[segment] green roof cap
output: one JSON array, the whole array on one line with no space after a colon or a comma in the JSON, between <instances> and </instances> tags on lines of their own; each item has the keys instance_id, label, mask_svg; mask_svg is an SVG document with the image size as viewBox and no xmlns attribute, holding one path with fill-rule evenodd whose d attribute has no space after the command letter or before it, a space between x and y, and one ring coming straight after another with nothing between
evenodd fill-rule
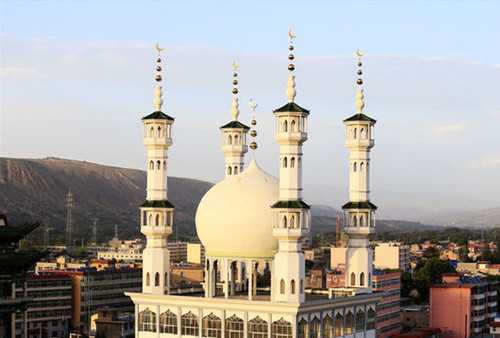
<instances>
[{"instance_id":1,"label":"green roof cap","mask_svg":"<svg viewBox=\"0 0 500 338\"><path fill-rule=\"evenodd\" d=\"M270 207L273 208L283 208L302 209L310 209L310 206L304 202L300 200L298 201L279 201Z\"/></svg>"},{"instance_id":2,"label":"green roof cap","mask_svg":"<svg viewBox=\"0 0 500 338\"><path fill-rule=\"evenodd\" d=\"M376 123L376 120L369 117L368 116L361 113L357 113L359 114L356 114L347 119L344 120L344 122L355 121L364 121Z\"/></svg>"},{"instance_id":3,"label":"green roof cap","mask_svg":"<svg viewBox=\"0 0 500 338\"><path fill-rule=\"evenodd\" d=\"M167 200L146 200L141 206L141 207L154 208L175 208L175 206Z\"/></svg>"},{"instance_id":4,"label":"green roof cap","mask_svg":"<svg viewBox=\"0 0 500 338\"><path fill-rule=\"evenodd\" d=\"M342 209L365 209L376 210L377 208L377 206L372 203L368 201L366 202L349 202L342 206Z\"/></svg>"},{"instance_id":5,"label":"green roof cap","mask_svg":"<svg viewBox=\"0 0 500 338\"><path fill-rule=\"evenodd\" d=\"M274 113L279 112L298 112L302 113L309 114L309 110L303 108L298 105L294 102L288 102L288 103L281 107L273 111Z\"/></svg>"},{"instance_id":6,"label":"green roof cap","mask_svg":"<svg viewBox=\"0 0 500 338\"><path fill-rule=\"evenodd\" d=\"M220 127L220 129L231 129L229 128L242 129L248 130L251 129L247 126L238 121L232 121L227 124Z\"/></svg>"},{"instance_id":7,"label":"green roof cap","mask_svg":"<svg viewBox=\"0 0 500 338\"><path fill-rule=\"evenodd\" d=\"M160 111L156 111L151 114L142 118L142 120L151 119L160 119L174 121L174 118Z\"/></svg>"}]
</instances>

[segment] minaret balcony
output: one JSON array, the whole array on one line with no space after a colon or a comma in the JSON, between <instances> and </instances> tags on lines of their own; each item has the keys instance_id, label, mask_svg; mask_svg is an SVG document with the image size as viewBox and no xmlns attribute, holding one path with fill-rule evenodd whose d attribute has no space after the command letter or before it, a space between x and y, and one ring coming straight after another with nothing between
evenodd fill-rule
<instances>
[{"instance_id":1,"label":"minaret balcony","mask_svg":"<svg viewBox=\"0 0 500 338\"><path fill-rule=\"evenodd\" d=\"M249 152L248 151L248 145L244 144L237 145L233 144L231 145L227 144L229 145L223 145L221 149L224 154L232 154L236 153L236 154Z\"/></svg>"},{"instance_id":2,"label":"minaret balcony","mask_svg":"<svg viewBox=\"0 0 500 338\"><path fill-rule=\"evenodd\" d=\"M362 226L348 226L343 228L346 234L351 235L369 235L376 232L374 227Z\"/></svg>"},{"instance_id":3,"label":"minaret balcony","mask_svg":"<svg viewBox=\"0 0 500 338\"><path fill-rule=\"evenodd\" d=\"M296 132L279 132L275 133L275 139L278 143L282 143L293 142L301 143L305 142L308 138L307 133L298 131Z\"/></svg>"},{"instance_id":4,"label":"minaret balcony","mask_svg":"<svg viewBox=\"0 0 500 338\"><path fill-rule=\"evenodd\" d=\"M143 145L147 147L150 146L167 146L167 147L172 145L172 138L149 137L148 137L144 137L146 138L143 138Z\"/></svg>"},{"instance_id":5,"label":"minaret balcony","mask_svg":"<svg viewBox=\"0 0 500 338\"><path fill-rule=\"evenodd\" d=\"M171 226L166 225L162 226L158 225L142 225L141 228L141 234L142 232L145 236L160 237L167 236L171 234L173 230Z\"/></svg>"},{"instance_id":6,"label":"minaret balcony","mask_svg":"<svg viewBox=\"0 0 500 338\"><path fill-rule=\"evenodd\" d=\"M359 148L364 149L369 149L373 147L374 147L374 140L372 139L346 139L345 142L345 146L350 149L355 149Z\"/></svg>"},{"instance_id":7,"label":"minaret balcony","mask_svg":"<svg viewBox=\"0 0 500 338\"><path fill-rule=\"evenodd\" d=\"M273 236L277 238L279 240L299 240L307 236L309 232L309 229L305 228L274 228L273 231Z\"/></svg>"}]
</instances>

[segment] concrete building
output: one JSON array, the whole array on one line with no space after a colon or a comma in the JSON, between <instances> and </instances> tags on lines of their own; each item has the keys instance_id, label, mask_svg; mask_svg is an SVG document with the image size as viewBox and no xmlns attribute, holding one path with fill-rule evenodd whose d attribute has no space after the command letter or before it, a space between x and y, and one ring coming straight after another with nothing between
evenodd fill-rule
<instances>
[{"instance_id":1,"label":"concrete building","mask_svg":"<svg viewBox=\"0 0 500 338\"><path fill-rule=\"evenodd\" d=\"M172 231L172 218L173 206L167 199L167 149L172 143L172 126L174 119L162 112L161 87L156 87L155 112L142 119L144 127L143 138L148 154L147 200L141 206L141 231L147 238L147 246L143 254L143 292L127 293L135 302L136 322L136 337L288 337L375 337L376 305L383 295L372 291L372 258L367 236L375 231L374 206L368 200L368 151L373 145L373 126L376 121L361 113L364 105L362 91L358 90L356 105L358 113L346 120L346 144L351 151L351 201L343 207L348 220L345 228L351 237L346 256L346 269L350 277L348 285L334 292L313 294L305 291L305 259L302 249L302 241L310 232L309 206L302 199L302 147L307 137L309 111L295 103L295 76L288 76L287 92L288 102L274 111L275 124L274 133L279 146L279 180L264 172L254 159L244 172L241 151L237 154L236 163L226 161L225 168L226 179L216 184L208 191L199 204L196 216L197 233L206 250L204 294L174 295L170 289L170 253L166 243ZM240 146L245 139L239 136L235 145L235 134L222 147ZM261 264L269 267L268 279L258 272ZM237 105L233 104L232 115L235 126L238 118ZM250 142L250 148L256 150L257 142ZM250 133L252 137L258 135L254 128ZM231 163L232 171L228 176L228 163ZM294 65L289 65L290 72L295 69Z\"/></svg>"},{"instance_id":2,"label":"concrete building","mask_svg":"<svg viewBox=\"0 0 500 338\"><path fill-rule=\"evenodd\" d=\"M330 252L331 252L330 263L330 269L335 270L340 265L344 265L345 267L346 260L345 262L345 257L347 249L347 247L331 247Z\"/></svg>"},{"instance_id":3,"label":"concrete building","mask_svg":"<svg viewBox=\"0 0 500 338\"><path fill-rule=\"evenodd\" d=\"M376 268L381 269L400 269L404 271L410 271L410 246L399 243L379 243L375 246L374 255L374 264Z\"/></svg>"},{"instance_id":4,"label":"concrete building","mask_svg":"<svg viewBox=\"0 0 500 338\"><path fill-rule=\"evenodd\" d=\"M202 244L194 243L188 243L187 246L187 257L186 261L189 263L198 264L205 264L205 249L203 245Z\"/></svg>"},{"instance_id":5,"label":"concrete building","mask_svg":"<svg viewBox=\"0 0 500 338\"><path fill-rule=\"evenodd\" d=\"M377 337L384 338L389 337L400 332L401 331L400 308L401 272L385 273L384 271L375 269L373 277L373 291L382 291L385 293L381 301L377 305Z\"/></svg>"},{"instance_id":6,"label":"concrete building","mask_svg":"<svg viewBox=\"0 0 500 338\"><path fill-rule=\"evenodd\" d=\"M197 265L175 264L170 267L171 275L171 287L177 287L181 285L188 284L199 284L203 283L204 269L204 265Z\"/></svg>"},{"instance_id":7,"label":"concrete building","mask_svg":"<svg viewBox=\"0 0 500 338\"><path fill-rule=\"evenodd\" d=\"M135 337L135 328L134 326L135 322L133 313L120 313L114 309L103 309L98 311L93 320L95 324L95 329L96 335L113 338L113 337L122 338L131 338Z\"/></svg>"},{"instance_id":8,"label":"concrete building","mask_svg":"<svg viewBox=\"0 0 500 338\"><path fill-rule=\"evenodd\" d=\"M497 295L496 286L499 282L488 282L480 280L479 277L473 277L456 274L443 274L443 284L431 286L429 303L430 309L430 326L442 329L442 338L470 337L483 332L488 332L489 324L497 316Z\"/></svg>"}]
</instances>

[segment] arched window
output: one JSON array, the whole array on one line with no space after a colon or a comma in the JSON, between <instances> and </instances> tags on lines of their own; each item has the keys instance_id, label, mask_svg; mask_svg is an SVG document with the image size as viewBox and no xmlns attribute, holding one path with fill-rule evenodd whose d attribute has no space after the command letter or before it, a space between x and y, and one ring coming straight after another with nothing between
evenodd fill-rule
<instances>
[{"instance_id":1,"label":"arched window","mask_svg":"<svg viewBox=\"0 0 500 338\"><path fill-rule=\"evenodd\" d=\"M166 170L166 161L164 161L163 164L163 170Z\"/></svg>"},{"instance_id":2,"label":"arched window","mask_svg":"<svg viewBox=\"0 0 500 338\"><path fill-rule=\"evenodd\" d=\"M283 124L283 132L288 132L288 123L286 119Z\"/></svg>"},{"instance_id":3,"label":"arched window","mask_svg":"<svg viewBox=\"0 0 500 338\"><path fill-rule=\"evenodd\" d=\"M363 271L360 275L360 286L364 286L364 283L365 275Z\"/></svg>"},{"instance_id":4,"label":"arched window","mask_svg":"<svg viewBox=\"0 0 500 338\"><path fill-rule=\"evenodd\" d=\"M323 337L321 334L321 321L315 316L313 320L311 322L311 338L319 338Z\"/></svg>"},{"instance_id":5,"label":"arched window","mask_svg":"<svg viewBox=\"0 0 500 338\"><path fill-rule=\"evenodd\" d=\"M283 216L282 225L283 228L287 228L287 217L285 216Z\"/></svg>"},{"instance_id":6,"label":"arched window","mask_svg":"<svg viewBox=\"0 0 500 338\"><path fill-rule=\"evenodd\" d=\"M323 328L322 337L325 338L332 338L332 320L330 316L328 315L326 315L323 319Z\"/></svg>"},{"instance_id":7,"label":"arched window","mask_svg":"<svg viewBox=\"0 0 500 338\"><path fill-rule=\"evenodd\" d=\"M159 286L160 284L160 276L158 272L155 274L155 286Z\"/></svg>"},{"instance_id":8,"label":"arched window","mask_svg":"<svg viewBox=\"0 0 500 338\"><path fill-rule=\"evenodd\" d=\"M164 285L167 286L168 286L168 274L169 273L165 272L164 279Z\"/></svg>"},{"instance_id":9,"label":"arched window","mask_svg":"<svg viewBox=\"0 0 500 338\"><path fill-rule=\"evenodd\" d=\"M228 137L228 144L231 145L232 143L232 137L230 134Z\"/></svg>"},{"instance_id":10,"label":"arched window","mask_svg":"<svg viewBox=\"0 0 500 338\"><path fill-rule=\"evenodd\" d=\"M357 311L356 318L356 332L360 332L364 331L364 324L365 318L364 313L361 309Z\"/></svg>"},{"instance_id":11,"label":"arched window","mask_svg":"<svg viewBox=\"0 0 500 338\"><path fill-rule=\"evenodd\" d=\"M291 294L295 294L295 280L291 280L290 285Z\"/></svg>"},{"instance_id":12,"label":"arched window","mask_svg":"<svg viewBox=\"0 0 500 338\"><path fill-rule=\"evenodd\" d=\"M150 128L149 137L154 137L154 128L152 127Z\"/></svg>"},{"instance_id":13,"label":"arched window","mask_svg":"<svg viewBox=\"0 0 500 338\"><path fill-rule=\"evenodd\" d=\"M181 335L199 336L198 316L197 316L190 311L189 312L181 316Z\"/></svg>"},{"instance_id":14,"label":"arched window","mask_svg":"<svg viewBox=\"0 0 500 338\"><path fill-rule=\"evenodd\" d=\"M359 218L359 223L360 227L363 227L364 225L364 218L362 214Z\"/></svg>"},{"instance_id":15,"label":"arched window","mask_svg":"<svg viewBox=\"0 0 500 338\"><path fill-rule=\"evenodd\" d=\"M154 170L154 162L152 161L150 161L149 165L149 169L152 170Z\"/></svg>"},{"instance_id":16,"label":"arched window","mask_svg":"<svg viewBox=\"0 0 500 338\"><path fill-rule=\"evenodd\" d=\"M150 275L149 271L146 275L146 286L149 286L150 284Z\"/></svg>"},{"instance_id":17,"label":"arched window","mask_svg":"<svg viewBox=\"0 0 500 338\"><path fill-rule=\"evenodd\" d=\"M157 164L157 169L159 170L161 167L161 163L158 159Z\"/></svg>"},{"instance_id":18,"label":"arched window","mask_svg":"<svg viewBox=\"0 0 500 338\"><path fill-rule=\"evenodd\" d=\"M371 308L370 307L367 313L367 320L366 329L369 330L374 330L375 328L375 319L376 315L375 311Z\"/></svg>"},{"instance_id":19,"label":"arched window","mask_svg":"<svg viewBox=\"0 0 500 338\"><path fill-rule=\"evenodd\" d=\"M268 323L264 320L258 316L248 322L248 338L263 338L267 337L268 327Z\"/></svg>"},{"instance_id":20,"label":"arched window","mask_svg":"<svg viewBox=\"0 0 500 338\"><path fill-rule=\"evenodd\" d=\"M148 225L151 225L149 226L153 225L152 213L151 215L150 213L149 218Z\"/></svg>"},{"instance_id":21,"label":"arched window","mask_svg":"<svg viewBox=\"0 0 500 338\"><path fill-rule=\"evenodd\" d=\"M300 282L300 292L303 293L304 293L305 290L304 287L303 279L301 279Z\"/></svg>"},{"instance_id":22,"label":"arched window","mask_svg":"<svg viewBox=\"0 0 500 338\"><path fill-rule=\"evenodd\" d=\"M371 273L368 273L368 277L367 284L369 286L371 286Z\"/></svg>"},{"instance_id":23,"label":"arched window","mask_svg":"<svg viewBox=\"0 0 500 338\"><path fill-rule=\"evenodd\" d=\"M295 219L293 215L290 217L290 228L295 228Z\"/></svg>"},{"instance_id":24,"label":"arched window","mask_svg":"<svg viewBox=\"0 0 500 338\"><path fill-rule=\"evenodd\" d=\"M244 321L235 314L232 314L234 315L230 317L225 320L225 336L229 338L238 338L243 337L244 331Z\"/></svg>"},{"instance_id":25,"label":"arched window","mask_svg":"<svg viewBox=\"0 0 500 338\"><path fill-rule=\"evenodd\" d=\"M167 311L161 314L160 317L160 333L164 333L177 334L177 315L172 312L168 309Z\"/></svg>"},{"instance_id":26,"label":"arched window","mask_svg":"<svg viewBox=\"0 0 500 338\"><path fill-rule=\"evenodd\" d=\"M287 157L284 157L283 160L283 167L286 168L287 166Z\"/></svg>"},{"instance_id":27,"label":"arched window","mask_svg":"<svg viewBox=\"0 0 500 338\"><path fill-rule=\"evenodd\" d=\"M294 132L296 131L295 128L296 123L295 120L292 120L291 125L291 131Z\"/></svg>"},{"instance_id":28,"label":"arched window","mask_svg":"<svg viewBox=\"0 0 500 338\"><path fill-rule=\"evenodd\" d=\"M357 140L357 128L354 128L353 135L355 140L356 138Z\"/></svg>"},{"instance_id":29,"label":"arched window","mask_svg":"<svg viewBox=\"0 0 500 338\"><path fill-rule=\"evenodd\" d=\"M336 337L343 336L343 330L344 332L343 323L343 316L339 313L338 312L334 319L334 336Z\"/></svg>"},{"instance_id":30,"label":"arched window","mask_svg":"<svg viewBox=\"0 0 500 338\"><path fill-rule=\"evenodd\" d=\"M234 168L234 174L237 175L238 173L238 168L236 165Z\"/></svg>"},{"instance_id":31,"label":"arched window","mask_svg":"<svg viewBox=\"0 0 500 338\"><path fill-rule=\"evenodd\" d=\"M155 136L160 137L162 136L162 131L161 127L158 127L157 131L157 135Z\"/></svg>"},{"instance_id":32,"label":"arched window","mask_svg":"<svg viewBox=\"0 0 500 338\"><path fill-rule=\"evenodd\" d=\"M309 336L309 326L307 321L303 318L299 321L299 338L308 338Z\"/></svg>"},{"instance_id":33,"label":"arched window","mask_svg":"<svg viewBox=\"0 0 500 338\"><path fill-rule=\"evenodd\" d=\"M353 217L353 226L356 227L357 227L358 223L357 222L357 217L355 214Z\"/></svg>"},{"instance_id":34,"label":"arched window","mask_svg":"<svg viewBox=\"0 0 500 338\"><path fill-rule=\"evenodd\" d=\"M228 168L228 175L231 175L232 173L232 168L230 165Z\"/></svg>"},{"instance_id":35,"label":"arched window","mask_svg":"<svg viewBox=\"0 0 500 338\"><path fill-rule=\"evenodd\" d=\"M146 308L146 309L140 312L139 315L139 331L154 332L156 332L156 314L153 312L148 308Z\"/></svg>"},{"instance_id":36,"label":"arched window","mask_svg":"<svg viewBox=\"0 0 500 338\"><path fill-rule=\"evenodd\" d=\"M356 172L357 172L357 162L354 162L353 165L353 171Z\"/></svg>"},{"instance_id":37,"label":"arched window","mask_svg":"<svg viewBox=\"0 0 500 338\"><path fill-rule=\"evenodd\" d=\"M361 139L365 139L366 137L364 128L361 128L360 133L360 137Z\"/></svg>"},{"instance_id":38,"label":"arched window","mask_svg":"<svg viewBox=\"0 0 500 338\"><path fill-rule=\"evenodd\" d=\"M272 323L272 338L291 338L293 337L292 332L292 327L291 323L287 321L286 321L283 317L278 320Z\"/></svg>"},{"instance_id":39,"label":"arched window","mask_svg":"<svg viewBox=\"0 0 500 338\"><path fill-rule=\"evenodd\" d=\"M360 165L360 171L363 172L364 170L364 162L361 162Z\"/></svg>"},{"instance_id":40,"label":"arched window","mask_svg":"<svg viewBox=\"0 0 500 338\"><path fill-rule=\"evenodd\" d=\"M155 221L155 226L159 226L160 222L160 220L159 222L160 218L159 214L156 214Z\"/></svg>"},{"instance_id":41,"label":"arched window","mask_svg":"<svg viewBox=\"0 0 500 338\"><path fill-rule=\"evenodd\" d=\"M356 277L354 272L352 272L351 275L351 285L355 286L354 285L356 284Z\"/></svg>"},{"instance_id":42,"label":"arched window","mask_svg":"<svg viewBox=\"0 0 500 338\"><path fill-rule=\"evenodd\" d=\"M354 316L352 312L350 311L346 314L345 323L345 331L346 335L353 334L354 332Z\"/></svg>"},{"instance_id":43,"label":"arched window","mask_svg":"<svg viewBox=\"0 0 500 338\"><path fill-rule=\"evenodd\" d=\"M210 313L210 314L204 317L203 320L202 326L203 330L203 337L221 337L222 327L222 323L221 319L212 313Z\"/></svg>"},{"instance_id":44,"label":"arched window","mask_svg":"<svg viewBox=\"0 0 500 338\"><path fill-rule=\"evenodd\" d=\"M290 167L293 168L295 167L295 157L292 157L290 161Z\"/></svg>"},{"instance_id":45,"label":"arched window","mask_svg":"<svg viewBox=\"0 0 500 338\"><path fill-rule=\"evenodd\" d=\"M280 282L280 293L283 294L285 293L285 281L282 279Z\"/></svg>"},{"instance_id":46,"label":"arched window","mask_svg":"<svg viewBox=\"0 0 500 338\"><path fill-rule=\"evenodd\" d=\"M234 138L234 144L236 145L240 144L238 142L238 135L235 135Z\"/></svg>"}]
</instances>

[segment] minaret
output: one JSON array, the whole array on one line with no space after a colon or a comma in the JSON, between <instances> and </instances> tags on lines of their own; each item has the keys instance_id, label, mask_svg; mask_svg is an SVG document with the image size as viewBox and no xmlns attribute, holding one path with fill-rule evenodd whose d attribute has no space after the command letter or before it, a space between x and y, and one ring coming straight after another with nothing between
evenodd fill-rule
<instances>
[{"instance_id":1,"label":"minaret","mask_svg":"<svg viewBox=\"0 0 500 338\"><path fill-rule=\"evenodd\" d=\"M170 254L167 248L167 238L172 232L174 207L167 199L167 155L168 149L172 144L172 127L174 119L161 111L162 103L162 87L157 85L155 91L155 98L154 102L156 109L152 114L142 118L143 126L143 143L147 150L147 199L140 207L141 213L141 231L147 238L147 244L143 254L143 293L168 294L170 282ZM161 64L160 49L157 43L158 55L157 63ZM156 80L159 84L162 79L161 75L157 75ZM162 68L159 64L156 71L161 72Z\"/></svg>"},{"instance_id":2,"label":"minaret","mask_svg":"<svg viewBox=\"0 0 500 338\"><path fill-rule=\"evenodd\" d=\"M273 225L273 234L279 241L279 249L274 260L274 269L272 297L274 301L299 303L305 301L305 259L302 249L302 239L308 235L310 226L310 219L309 206L302 199L302 145L307 139L307 117L310 112L293 102L296 95L294 75L288 76L287 91L288 103L278 109L274 110L275 120L275 140L279 143L280 149L279 165L280 169L280 187L279 200L272 207L274 216ZM293 52L293 36L290 29L289 33L292 42L289 48ZM288 69L292 73L295 68L294 64L289 64ZM294 54L289 54L289 60L294 60Z\"/></svg>"},{"instance_id":3,"label":"minaret","mask_svg":"<svg viewBox=\"0 0 500 338\"><path fill-rule=\"evenodd\" d=\"M364 100L363 89L359 88L357 90L355 107L358 113L343 121L345 125L345 145L350 151L349 169L350 183L350 201L342 206L344 213L344 228L349 237L349 244L346 254L346 287L355 288L364 288L371 292L371 287L373 263L372 251L369 246L368 236L375 231L375 211L377 207L370 202L369 195L370 150L374 145L374 130L375 120L363 114ZM357 74L362 75L361 55L358 50L359 61ZM359 77L356 83L361 87L363 81Z\"/></svg>"},{"instance_id":4,"label":"minaret","mask_svg":"<svg viewBox=\"0 0 500 338\"><path fill-rule=\"evenodd\" d=\"M225 155L225 177L227 178L238 174L243 170L244 162L244 154L248 151L247 138L249 127L238 121L239 111L238 97L237 99L238 90L236 86L238 83L237 78L237 66L235 61L233 61L234 70L233 77L233 85L235 86L232 91L235 96L233 99L231 113L232 117L232 121L220 127L222 133L221 146L222 151Z\"/></svg>"}]
</instances>

